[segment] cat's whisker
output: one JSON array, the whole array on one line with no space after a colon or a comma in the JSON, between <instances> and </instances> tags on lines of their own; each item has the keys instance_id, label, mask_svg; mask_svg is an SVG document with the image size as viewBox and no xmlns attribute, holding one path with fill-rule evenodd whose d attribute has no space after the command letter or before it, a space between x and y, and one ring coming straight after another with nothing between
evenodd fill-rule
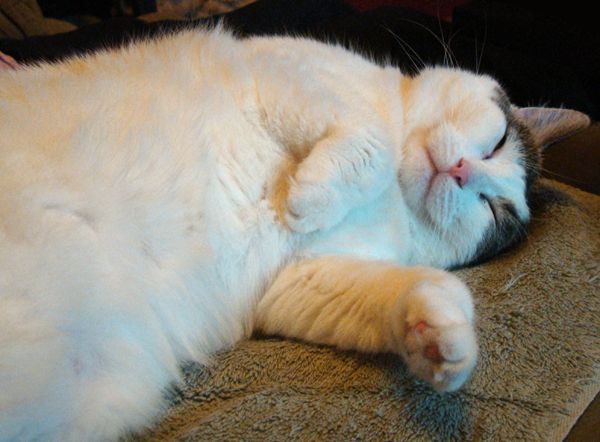
<instances>
[{"instance_id":1,"label":"cat's whisker","mask_svg":"<svg viewBox=\"0 0 600 442\"><path fill-rule=\"evenodd\" d=\"M401 20L412 24L417 26L421 28L434 37L436 41L440 44L444 51L444 56L443 63L445 67L453 67L448 65L448 59L452 59L453 53L444 40L429 28L423 24L413 20L405 18L402 18ZM440 28L441 30L441 23Z\"/></svg>"},{"instance_id":2,"label":"cat's whisker","mask_svg":"<svg viewBox=\"0 0 600 442\"><path fill-rule=\"evenodd\" d=\"M478 44L477 35L475 35L474 42L474 52L475 52L474 56L475 73L479 75L480 71L479 69L478 56Z\"/></svg>"},{"instance_id":3,"label":"cat's whisker","mask_svg":"<svg viewBox=\"0 0 600 442\"><path fill-rule=\"evenodd\" d=\"M452 37L449 38L448 42L445 41L445 35L443 30L439 8L438 4L438 12L437 16L438 26L440 32L440 36L444 50L444 64L446 67L455 68L458 63L449 45L451 41Z\"/></svg>"},{"instance_id":4,"label":"cat's whisker","mask_svg":"<svg viewBox=\"0 0 600 442\"><path fill-rule=\"evenodd\" d=\"M486 45L487 41L488 26L487 25L487 15L484 15L484 30L483 39L481 47L481 50L478 54L478 42L477 33L475 30L474 42L475 40L475 72L480 75L481 66Z\"/></svg>"},{"instance_id":5,"label":"cat's whisker","mask_svg":"<svg viewBox=\"0 0 600 442\"><path fill-rule=\"evenodd\" d=\"M426 64L413 47L404 39L400 37L390 29L387 27L382 25L382 28L386 30L395 40L408 57L415 69L415 73L417 73L424 68L425 68ZM410 54L406 48L410 49L413 54L419 62L421 66L417 65L416 61Z\"/></svg>"},{"instance_id":6,"label":"cat's whisker","mask_svg":"<svg viewBox=\"0 0 600 442\"><path fill-rule=\"evenodd\" d=\"M454 66L452 67L458 68L460 67L460 63L456 55L452 50L451 48L451 44L453 40L461 31L461 29L460 29L455 32L451 34L448 40L448 47L450 52L453 57L454 61Z\"/></svg>"}]
</instances>

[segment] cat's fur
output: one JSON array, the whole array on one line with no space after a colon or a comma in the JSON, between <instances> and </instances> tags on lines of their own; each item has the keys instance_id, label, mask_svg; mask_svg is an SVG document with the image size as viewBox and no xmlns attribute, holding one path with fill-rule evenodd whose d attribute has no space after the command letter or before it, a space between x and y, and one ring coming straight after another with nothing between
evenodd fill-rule
<instances>
[{"instance_id":1,"label":"cat's fur","mask_svg":"<svg viewBox=\"0 0 600 442\"><path fill-rule=\"evenodd\" d=\"M241 41L219 29L188 31L114 51L0 73L0 440L106 440L148 426L163 407L163 391L179 378L178 362L189 359L208 364L211 354L248 336L253 329L368 352L390 351L402 356L412 372L442 391L458 389L470 375L477 357L473 304L467 286L443 269L491 256L521 237L528 218L527 187L537 174L538 147L588 124L587 117L568 111L511 108L498 84L489 77L443 68L428 69L411 79L393 67L377 65L340 47L294 38L254 38ZM461 184L449 171L463 158L469 162L469 181ZM488 156L506 132L506 142L487 160Z\"/></svg>"}]
</instances>

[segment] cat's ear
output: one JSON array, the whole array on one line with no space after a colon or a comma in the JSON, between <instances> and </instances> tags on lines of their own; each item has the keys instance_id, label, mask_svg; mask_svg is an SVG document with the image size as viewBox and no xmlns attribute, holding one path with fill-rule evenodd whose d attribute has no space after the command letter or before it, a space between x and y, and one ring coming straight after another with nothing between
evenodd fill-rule
<instances>
[{"instance_id":1,"label":"cat's ear","mask_svg":"<svg viewBox=\"0 0 600 442\"><path fill-rule=\"evenodd\" d=\"M583 129L587 128L590 124L590 118L585 114L574 110L558 108L528 107L520 108L514 106L512 110L514 116L528 127L534 139L535 144L539 146L543 149L550 145L559 141Z\"/></svg>"}]
</instances>

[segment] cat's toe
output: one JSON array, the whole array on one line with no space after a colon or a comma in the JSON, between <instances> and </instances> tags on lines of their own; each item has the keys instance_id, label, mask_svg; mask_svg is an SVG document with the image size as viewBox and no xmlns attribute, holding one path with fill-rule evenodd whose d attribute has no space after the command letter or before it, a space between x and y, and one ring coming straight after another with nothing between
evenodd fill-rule
<instances>
[{"instance_id":1,"label":"cat's toe","mask_svg":"<svg viewBox=\"0 0 600 442\"><path fill-rule=\"evenodd\" d=\"M340 217L339 202L334 194L326 189L322 186L305 183L299 184L297 183L291 186L287 202L287 210L285 216L285 221L289 228L294 231L300 233L310 233L319 230L324 230L333 226L343 217L343 213Z\"/></svg>"},{"instance_id":2,"label":"cat's toe","mask_svg":"<svg viewBox=\"0 0 600 442\"><path fill-rule=\"evenodd\" d=\"M443 326L431 326L424 321L420 321L415 325L407 325L405 336L405 359L411 372L420 378L427 381L438 391L453 391L461 387L469 377L475 365L477 356L477 345L473 328L469 323L455 324Z\"/></svg>"},{"instance_id":3,"label":"cat's toe","mask_svg":"<svg viewBox=\"0 0 600 442\"><path fill-rule=\"evenodd\" d=\"M453 391L461 387L468 379L476 364L478 351L477 342L473 321L472 305L468 289L456 278L448 274L433 283L424 283L417 287L405 300L401 352L411 372L418 377L428 382L438 391Z\"/></svg>"}]
</instances>

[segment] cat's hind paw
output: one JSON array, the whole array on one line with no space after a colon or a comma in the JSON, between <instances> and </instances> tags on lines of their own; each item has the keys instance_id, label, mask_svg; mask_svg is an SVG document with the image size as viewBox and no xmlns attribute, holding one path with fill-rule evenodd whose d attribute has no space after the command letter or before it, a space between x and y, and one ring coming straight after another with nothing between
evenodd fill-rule
<instances>
[{"instance_id":1,"label":"cat's hind paw","mask_svg":"<svg viewBox=\"0 0 600 442\"><path fill-rule=\"evenodd\" d=\"M458 299L470 296L465 287L465 294L444 295L444 287L427 284L422 286L409 301L404 320L403 344L401 352L410 371L415 375L431 384L434 389L441 392L457 390L466 382L476 365L478 349L476 337L472 321L468 312L464 312Z\"/></svg>"}]
</instances>

